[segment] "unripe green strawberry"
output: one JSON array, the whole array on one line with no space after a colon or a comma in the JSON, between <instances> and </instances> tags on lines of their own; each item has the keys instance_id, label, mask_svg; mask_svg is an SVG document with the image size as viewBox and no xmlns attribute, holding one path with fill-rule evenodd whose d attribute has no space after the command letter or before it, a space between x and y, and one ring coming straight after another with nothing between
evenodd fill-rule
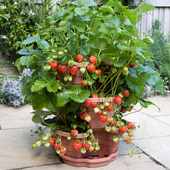
<instances>
[{"instance_id":1,"label":"unripe green strawberry","mask_svg":"<svg viewBox=\"0 0 170 170\"><path fill-rule=\"evenodd\" d=\"M60 56L62 56L64 53L61 51L59 51L58 54Z\"/></svg>"},{"instance_id":2,"label":"unripe green strawberry","mask_svg":"<svg viewBox=\"0 0 170 170\"><path fill-rule=\"evenodd\" d=\"M117 136L113 136L113 140L115 143L119 140Z\"/></svg>"},{"instance_id":3,"label":"unripe green strawberry","mask_svg":"<svg viewBox=\"0 0 170 170\"><path fill-rule=\"evenodd\" d=\"M80 70L80 72L84 74L86 70L86 68L85 67L81 67Z\"/></svg>"},{"instance_id":4,"label":"unripe green strawberry","mask_svg":"<svg viewBox=\"0 0 170 170\"><path fill-rule=\"evenodd\" d=\"M40 147L42 143L41 140L37 140L39 141L35 141L37 142L35 143L37 147Z\"/></svg>"},{"instance_id":5,"label":"unripe green strawberry","mask_svg":"<svg viewBox=\"0 0 170 170\"><path fill-rule=\"evenodd\" d=\"M50 143L48 142L47 142L43 145L46 147L50 147Z\"/></svg>"},{"instance_id":6,"label":"unripe green strawberry","mask_svg":"<svg viewBox=\"0 0 170 170\"><path fill-rule=\"evenodd\" d=\"M100 109L104 109L105 107L105 106L101 104L100 107Z\"/></svg>"},{"instance_id":7,"label":"unripe green strawberry","mask_svg":"<svg viewBox=\"0 0 170 170\"><path fill-rule=\"evenodd\" d=\"M109 102L105 102L104 105L106 107L110 105Z\"/></svg>"},{"instance_id":8,"label":"unripe green strawberry","mask_svg":"<svg viewBox=\"0 0 170 170\"><path fill-rule=\"evenodd\" d=\"M115 68L113 68L112 71L113 74L117 72L117 69Z\"/></svg>"},{"instance_id":9,"label":"unripe green strawberry","mask_svg":"<svg viewBox=\"0 0 170 170\"><path fill-rule=\"evenodd\" d=\"M118 96L120 96L122 99L123 97L122 93L119 93Z\"/></svg>"},{"instance_id":10,"label":"unripe green strawberry","mask_svg":"<svg viewBox=\"0 0 170 170\"><path fill-rule=\"evenodd\" d=\"M65 48L64 51L64 53L67 53L68 52Z\"/></svg>"},{"instance_id":11,"label":"unripe green strawberry","mask_svg":"<svg viewBox=\"0 0 170 170\"><path fill-rule=\"evenodd\" d=\"M68 79L65 75L64 80L65 81L69 80Z\"/></svg>"},{"instance_id":12,"label":"unripe green strawberry","mask_svg":"<svg viewBox=\"0 0 170 170\"><path fill-rule=\"evenodd\" d=\"M71 140L71 136L70 135L66 137L68 138L66 139Z\"/></svg>"},{"instance_id":13,"label":"unripe green strawberry","mask_svg":"<svg viewBox=\"0 0 170 170\"><path fill-rule=\"evenodd\" d=\"M49 71L51 68L51 66L49 65L45 65L43 68L44 71Z\"/></svg>"},{"instance_id":14,"label":"unripe green strawberry","mask_svg":"<svg viewBox=\"0 0 170 170\"><path fill-rule=\"evenodd\" d=\"M106 132L110 132L111 130L111 126L105 126L105 128Z\"/></svg>"},{"instance_id":15,"label":"unripe green strawberry","mask_svg":"<svg viewBox=\"0 0 170 170\"><path fill-rule=\"evenodd\" d=\"M70 67L74 66L74 61L73 60L69 60L68 64Z\"/></svg>"},{"instance_id":16,"label":"unripe green strawberry","mask_svg":"<svg viewBox=\"0 0 170 170\"><path fill-rule=\"evenodd\" d=\"M86 149L85 148L81 148L81 153L84 154L86 153Z\"/></svg>"},{"instance_id":17,"label":"unripe green strawberry","mask_svg":"<svg viewBox=\"0 0 170 170\"><path fill-rule=\"evenodd\" d=\"M94 113L98 113L100 109L96 107L94 109Z\"/></svg>"},{"instance_id":18,"label":"unripe green strawberry","mask_svg":"<svg viewBox=\"0 0 170 170\"><path fill-rule=\"evenodd\" d=\"M46 135L45 135L41 138L45 141L46 141L50 138Z\"/></svg>"},{"instance_id":19,"label":"unripe green strawberry","mask_svg":"<svg viewBox=\"0 0 170 170\"><path fill-rule=\"evenodd\" d=\"M72 81L72 77L70 75L68 78L68 81L72 82L70 81Z\"/></svg>"}]
</instances>

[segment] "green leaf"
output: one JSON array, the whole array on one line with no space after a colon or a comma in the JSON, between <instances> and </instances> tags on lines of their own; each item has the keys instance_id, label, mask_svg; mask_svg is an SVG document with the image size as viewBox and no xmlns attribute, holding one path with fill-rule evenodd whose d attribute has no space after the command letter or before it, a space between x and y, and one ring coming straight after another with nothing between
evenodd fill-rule
<instances>
[{"instance_id":1,"label":"green leaf","mask_svg":"<svg viewBox=\"0 0 170 170\"><path fill-rule=\"evenodd\" d=\"M136 13L144 13L152 10L155 9L155 6L151 4L147 3L143 3L145 4L142 4L134 10Z\"/></svg>"},{"instance_id":2,"label":"green leaf","mask_svg":"<svg viewBox=\"0 0 170 170\"><path fill-rule=\"evenodd\" d=\"M64 92L58 94L57 97L57 101L56 105L57 107L61 107L68 103L70 101L69 92L68 91L64 91Z\"/></svg>"},{"instance_id":3,"label":"green leaf","mask_svg":"<svg viewBox=\"0 0 170 170\"><path fill-rule=\"evenodd\" d=\"M39 79L35 81L34 85L32 85L31 90L33 92L38 91L48 86L49 86L48 82L42 79Z\"/></svg>"},{"instance_id":4,"label":"green leaf","mask_svg":"<svg viewBox=\"0 0 170 170\"><path fill-rule=\"evenodd\" d=\"M160 112L160 108L155 104L150 101L147 101L141 98L140 97L139 102L141 105L142 106L146 108L148 108L148 106L152 105L156 106L159 110Z\"/></svg>"},{"instance_id":5,"label":"green leaf","mask_svg":"<svg viewBox=\"0 0 170 170\"><path fill-rule=\"evenodd\" d=\"M71 100L67 105L67 111L70 112L75 112L79 107L79 103L76 102Z\"/></svg>"},{"instance_id":6,"label":"green leaf","mask_svg":"<svg viewBox=\"0 0 170 170\"><path fill-rule=\"evenodd\" d=\"M47 87L47 90L50 92L57 92L59 84L57 80L52 80L52 82L50 82L50 86Z\"/></svg>"},{"instance_id":7,"label":"green leaf","mask_svg":"<svg viewBox=\"0 0 170 170\"><path fill-rule=\"evenodd\" d=\"M15 63L15 65L16 65L19 72L22 73L24 68L24 66L22 66L20 62L20 58L18 58Z\"/></svg>"},{"instance_id":8,"label":"green leaf","mask_svg":"<svg viewBox=\"0 0 170 170\"><path fill-rule=\"evenodd\" d=\"M105 50L107 47L108 43L106 39L102 38L97 38L96 41L96 45L95 43L96 48L97 48L101 51Z\"/></svg>"},{"instance_id":9,"label":"green leaf","mask_svg":"<svg viewBox=\"0 0 170 170\"><path fill-rule=\"evenodd\" d=\"M74 9L76 10L73 11L76 11L74 12L81 16L85 14L89 11L89 8L87 7L83 7L79 8L80 7Z\"/></svg>"},{"instance_id":10,"label":"green leaf","mask_svg":"<svg viewBox=\"0 0 170 170\"><path fill-rule=\"evenodd\" d=\"M35 115L32 117L32 121L35 123L42 123L42 119L39 115Z\"/></svg>"},{"instance_id":11,"label":"green leaf","mask_svg":"<svg viewBox=\"0 0 170 170\"><path fill-rule=\"evenodd\" d=\"M27 63L28 57L26 56L22 56L20 59L20 63L22 66L26 66L26 61Z\"/></svg>"},{"instance_id":12,"label":"green leaf","mask_svg":"<svg viewBox=\"0 0 170 170\"><path fill-rule=\"evenodd\" d=\"M61 56L61 58L59 59L59 63L62 65L66 65L70 59L70 56L66 55L65 55Z\"/></svg>"},{"instance_id":13,"label":"green leaf","mask_svg":"<svg viewBox=\"0 0 170 170\"><path fill-rule=\"evenodd\" d=\"M28 37L27 39L22 42L22 44L26 45L29 44L30 44L36 41L36 38L34 37Z\"/></svg>"},{"instance_id":14,"label":"green leaf","mask_svg":"<svg viewBox=\"0 0 170 170\"><path fill-rule=\"evenodd\" d=\"M90 92L80 85L76 85L78 86L74 86L70 91L69 89L70 92L69 97L76 102L81 103L82 103L87 99L89 98L90 94Z\"/></svg>"},{"instance_id":15,"label":"green leaf","mask_svg":"<svg viewBox=\"0 0 170 170\"><path fill-rule=\"evenodd\" d=\"M49 45L47 41L39 41L38 44L40 49L45 50L49 48Z\"/></svg>"},{"instance_id":16,"label":"green leaf","mask_svg":"<svg viewBox=\"0 0 170 170\"><path fill-rule=\"evenodd\" d=\"M162 93L160 94L164 94L164 84L162 78L157 76L156 80L156 84L155 85L158 91Z\"/></svg>"},{"instance_id":17,"label":"green leaf","mask_svg":"<svg viewBox=\"0 0 170 170\"><path fill-rule=\"evenodd\" d=\"M112 63L114 64L114 66L118 67L122 67L125 62L126 64L126 60L122 60L120 61Z\"/></svg>"},{"instance_id":18,"label":"green leaf","mask_svg":"<svg viewBox=\"0 0 170 170\"><path fill-rule=\"evenodd\" d=\"M113 8L112 8L108 6L102 6L98 9L104 12L109 12L112 16L114 13L114 12Z\"/></svg>"},{"instance_id":19,"label":"green leaf","mask_svg":"<svg viewBox=\"0 0 170 170\"><path fill-rule=\"evenodd\" d=\"M53 30L57 33L62 33L64 30L64 28L60 27L58 28L56 28Z\"/></svg>"},{"instance_id":20,"label":"green leaf","mask_svg":"<svg viewBox=\"0 0 170 170\"><path fill-rule=\"evenodd\" d=\"M92 6L97 6L97 4L92 0L77 0L70 3L72 3L74 5L87 7Z\"/></svg>"},{"instance_id":21,"label":"green leaf","mask_svg":"<svg viewBox=\"0 0 170 170\"><path fill-rule=\"evenodd\" d=\"M33 53L27 49L25 48L24 48L20 50L19 49L18 54L23 55L32 55Z\"/></svg>"}]
</instances>

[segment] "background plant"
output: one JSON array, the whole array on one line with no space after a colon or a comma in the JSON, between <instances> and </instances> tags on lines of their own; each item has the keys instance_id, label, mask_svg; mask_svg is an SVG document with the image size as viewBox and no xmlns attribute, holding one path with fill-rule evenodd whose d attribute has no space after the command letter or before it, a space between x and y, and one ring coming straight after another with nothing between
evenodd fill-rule
<instances>
[{"instance_id":1,"label":"background plant","mask_svg":"<svg viewBox=\"0 0 170 170\"><path fill-rule=\"evenodd\" d=\"M40 1L43 3L39 4L38 5L37 1L17 0L4 0L4 2L0 2L0 32L1 36L0 37L1 49L3 50L3 54L8 56L9 57L17 51L21 47L19 42L22 42L25 38L33 35L37 28L37 24L43 22L46 17L50 14L52 6L52 1L50 0L44 0Z\"/></svg>"},{"instance_id":2,"label":"background plant","mask_svg":"<svg viewBox=\"0 0 170 170\"><path fill-rule=\"evenodd\" d=\"M20 75L18 79L11 78L7 77L4 78L1 85L1 103L3 103L9 106L19 107L24 104L24 99L25 97L21 94L22 82L22 78L26 76L28 76L30 77L33 72L33 70L27 69L25 68L21 74Z\"/></svg>"},{"instance_id":3,"label":"background plant","mask_svg":"<svg viewBox=\"0 0 170 170\"><path fill-rule=\"evenodd\" d=\"M162 30L161 25L162 25L160 21L156 20L152 23L152 28L149 33L149 34L152 38L154 41L154 43L148 46L150 50L153 54L152 62L149 62L145 61L144 64L150 67L150 70L153 70L156 75L161 77L164 83L164 94L168 94L169 93L170 83L170 51L169 38L168 36L164 36ZM149 79L145 85L145 88L146 86L143 96L147 97L153 95L159 94L159 92L156 88L156 84L155 84L151 81Z\"/></svg>"}]
</instances>

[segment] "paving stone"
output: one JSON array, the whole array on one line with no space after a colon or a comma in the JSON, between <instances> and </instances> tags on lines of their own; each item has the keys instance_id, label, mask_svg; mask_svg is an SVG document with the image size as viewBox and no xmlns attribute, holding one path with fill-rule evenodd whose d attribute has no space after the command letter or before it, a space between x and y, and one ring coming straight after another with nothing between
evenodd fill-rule
<instances>
[{"instance_id":1,"label":"paving stone","mask_svg":"<svg viewBox=\"0 0 170 170\"><path fill-rule=\"evenodd\" d=\"M136 132L134 133L135 135L135 139L142 138L159 137L167 136L170 135L170 126L148 115L142 114L141 112L137 112L139 113L136 113L129 115L126 117L124 117L128 120L136 123L136 125L140 125L140 128L137 128Z\"/></svg>"},{"instance_id":2,"label":"paving stone","mask_svg":"<svg viewBox=\"0 0 170 170\"><path fill-rule=\"evenodd\" d=\"M170 125L170 115L167 115L163 116L155 116L155 118L169 125Z\"/></svg>"},{"instance_id":3,"label":"paving stone","mask_svg":"<svg viewBox=\"0 0 170 170\"><path fill-rule=\"evenodd\" d=\"M2 170L20 168L34 166L45 165L57 163L60 163L60 159L52 148L46 148L43 146L39 148L37 148L31 149L31 146L34 141L34 138L30 136L30 128L23 128L21 129L0 130L0 169Z\"/></svg>"},{"instance_id":4,"label":"paving stone","mask_svg":"<svg viewBox=\"0 0 170 170\"><path fill-rule=\"evenodd\" d=\"M170 150L170 136L166 136L168 137L154 138L142 139L138 140L134 140L133 143L139 147L145 152L156 160L170 169L170 156L169 158ZM164 129L161 130L164 131Z\"/></svg>"},{"instance_id":5,"label":"paving stone","mask_svg":"<svg viewBox=\"0 0 170 170\"><path fill-rule=\"evenodd\" d=\"M165 170L165 168L157 164L150 159L144 154L137 154L132 157L127 156L129 155L122 156L118 156L114 161L110 163L106 166L94 168L91 169L93 170L112 170L116 169L121 170L154 170ZM61 169L68 170L89 170L89 168L85 167L75 167L68 165L64 163L62 164L50 165L46 166L32 167L24 169L27 170L42 170L46 169L51 170ZM140 156L141 158L138 157Z\"/></svg>"}]
</instances>

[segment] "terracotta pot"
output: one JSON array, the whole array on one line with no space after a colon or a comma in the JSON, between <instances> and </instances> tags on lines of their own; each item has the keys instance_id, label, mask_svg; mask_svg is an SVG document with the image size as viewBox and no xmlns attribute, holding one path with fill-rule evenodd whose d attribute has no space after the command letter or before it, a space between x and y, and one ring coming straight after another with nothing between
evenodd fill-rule
<instances>
[{"instance_id":1,"label":"terracotta pot","mask_svg":"<svg viewBox=\"0 0 170 170\"><path fill-rule=\"evenodd\" d=\"M113 140L113 136L118 136L118 138L122 138L123 137L123 133L118 130L116 131L106 132L105 129L97 129L99 130L94 130L94 135L97 139L98 138L100 148L100 152L104 155L108 155L107 156L115 152L117 151L115 150L117 150L120 143L119 139L116 143ZM100 154L99 152L98 154Z\"/></svg>"},{"instance_id":2,"label":"terracotta pot","mask_svg":"<svg viewBox=\"0 0 170 170\"><path fill-rule=\"evenodd\" d=\"M65 155L70 157L77 158L81 158L87 155L83 154L82 154L80 150L76 151L73 147L72 145L75 140L77 139L81 141L83 144L83 139L82 134L78 134L78 135L74 137L73 135L70 141L69 139L68 141L67 136L71 135L69 134L71 133L65 132L60 133L62 132L57 130L54 132L56 136L57 136L61 135L61 143L62 141L67 150ZM89 135L86 133L83 134L84 138L87 138Z\"/></svg>"},{"instance_id":3,"label":"terracotta pot","mask_svg":"<svg viewBox=\"0 0 170 170\"><path fill-rule=\"evenodd\" d=\"M99 116L95 113L94 112L94 108L91 106L87 108L87 112L91 117L91 122L90 120L89 124L92 129L100 129L105 127L108 123L106 122L104 123L99 120ZM97 107L99 107L101 103L102 105L104 101L105 102L113 102L114 97L109 97L111 98L89 98L89 100L93 101L91 102L96 102L98 103ZM109 116L113 116L114 114L114 109L111 111L107 111L107 115ZM116 104L112 105L115 106L115 109L117 105Z\"/></svg>"},{"instance_id":4,"label":"terracotta pot","mask_svg":"<svg viewBox=\"0 0 170 170\"><path fill-rule=\"evenodd\" d=\"M76 85L81 85L82 83L83 78L83 74L80 72L80 68L84 66L86 67L87 66L89 62L82 62L84 63L79 63L77 64L78 70L75 75L72 76L72 82L69 82L75 86ZM57 78L63 83L65 84L68 83L64 81L64 78L65 74L57 74Z\"/></svg>"},{"instance_id":5,"label":"terracotta pot","mask_svg":"<svg viewBox=\"0 0 170 170\"><path fill-rule=\"evenodd\" d=\"M116 157L118 154L118 149L117 151L113 153L108 156L100 157L96 154L97 155L91 154L93 155L89 155L85 158L79 158L81 159L74 158L64 155L61 156L62 160L67 164L78 167L87 167L91 168L95 167L99 167L107 165L108 163L114 161Z\"/></svg>"}]
</instances>

